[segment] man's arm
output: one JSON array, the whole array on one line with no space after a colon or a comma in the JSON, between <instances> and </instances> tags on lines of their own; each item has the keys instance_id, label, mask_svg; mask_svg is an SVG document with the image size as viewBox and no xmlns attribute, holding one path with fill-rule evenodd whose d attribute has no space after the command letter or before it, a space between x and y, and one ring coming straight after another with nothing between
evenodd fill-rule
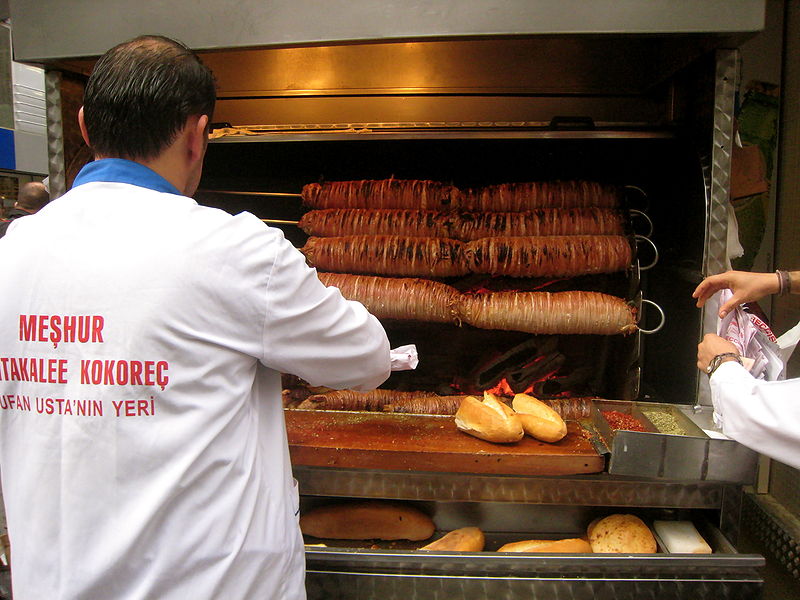
<instances>
[{"instance_id":1,"label":"man's arm","mask_svg":"<svg viewBox=\"0 0 800 600\"><path fill-rule=\"evenodd\" d=\"M756 301L768 295L779 293L782 289L781 276L777 273L760 273L737 271L728 271L719 274L707 277L697 287L692 295L697 301L697 306L702 307L713 294L722 289L730 289L733 293L731 299L720 307L719 317L722 318L737 306L743 303ZM787 273L791 293L800 294L800 270Z\"/></svg>"},{"instance_id":2,"label":"man's arm","mask_svg":"<svg viewBox=\"0 0 800 600\"><path fill-rule=\"evenodd\" d=\"M795 468L800 468L800 379L791 379L783 381L767 381L755 379L746 369L735 362L728 362L721 365L711 377L710 382L714 407L722 426L722 430L727 436L756 451L771 457Z\"/></svg>"},{"instance_id":3,"label":"man's arm","mask_svg":"<svg viewBox=\"0 0 800 600\"><path fill-rule=\"evenodd\" d=\"M306 265L304 256L281 237L280 244L268 282L266 320L263 335L264 352L263 363L274 369L299 376L313 385L336 388L373 389L387 379L390 373L389 341L379 321L358 302L345 300L337 288L327 288L319 280L315 271Z\"/></svg>"}]
</instances>

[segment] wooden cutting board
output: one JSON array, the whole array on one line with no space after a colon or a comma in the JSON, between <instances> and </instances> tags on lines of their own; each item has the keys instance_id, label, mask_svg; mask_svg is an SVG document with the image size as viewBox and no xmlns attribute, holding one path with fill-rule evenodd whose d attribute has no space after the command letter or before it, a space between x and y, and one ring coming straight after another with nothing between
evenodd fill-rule
<instances>
[{"instance_id":1,"label":"wooden cutting board","mask_svg":"<svg viewBox=\"0 0 800 600\"><path fill-rule=\"evenodd\" d=\"M511 444L493 444L461 432L456 428L453 417L336 411L284 410L291 458L294 465L420 471L520 475L565 475L603 472L606 458L597 452L578 422L568 421L568 435L556 444L545 443L526 436L519 442Z\"/></svg>"}]
</instances>

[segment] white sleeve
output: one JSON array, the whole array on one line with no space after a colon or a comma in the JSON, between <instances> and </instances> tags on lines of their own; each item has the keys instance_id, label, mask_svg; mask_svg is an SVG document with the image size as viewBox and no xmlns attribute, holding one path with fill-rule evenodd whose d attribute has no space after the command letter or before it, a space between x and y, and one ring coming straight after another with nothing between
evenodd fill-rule
<instances>
[{"instance_id":1,"label":"white sleeve","mask_svg":"<svg viewBox=\"0 0 800 600\"><path fill-rule=\"evenodd\" d=\"M299 376L314 386L325 386L338 389L373 389L386 380L390 373L390 351L388 338L379 321L358 302L345 300L337 288L326 288L318 278L315 271L306 265L304 256L281 236L267 285L267 302L263 338L264 354L260 362L273 369Z\"/></svg>"},{"instance_id":2,"label":"white sleeve","mask_svg":"<svg viewBox=\"0 0 800 600\"><path fill-rule=\"evenodd\" d=\"M800 468L800 379L791 379L783 381L767 381L755 379L739 364L731 361L722 364L711 377L710 382L713 402L717 420L722 426L722 430L725 435L756 451L796 468Z\"/></svg>"}]
</instances>

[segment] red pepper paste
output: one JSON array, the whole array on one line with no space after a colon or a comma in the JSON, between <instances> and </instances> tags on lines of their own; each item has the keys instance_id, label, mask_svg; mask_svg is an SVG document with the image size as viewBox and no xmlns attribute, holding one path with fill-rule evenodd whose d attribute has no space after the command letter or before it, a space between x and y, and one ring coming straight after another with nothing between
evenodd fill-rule
<instances>
[{"instance_id":1,"label":"red pepper paste","mask_svg":"<svg viewBox=\"0 0 800 600\"><path fill-rule=\"evenodd\" d=\"M612 430L646 431L641 422L631 415L614 410L610 410L608 411L601 411L603 416L608 422Z\"/></svg>"}]
</instances>

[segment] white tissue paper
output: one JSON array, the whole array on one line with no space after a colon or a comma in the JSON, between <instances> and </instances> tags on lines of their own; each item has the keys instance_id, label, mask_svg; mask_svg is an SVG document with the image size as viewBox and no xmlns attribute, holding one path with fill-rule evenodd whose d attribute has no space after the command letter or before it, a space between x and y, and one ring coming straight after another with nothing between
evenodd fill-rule
<instances>
[{"instance_id":1,"label":"white tissue paper","mask_svg":"<svg viewBox=\"0 0 800 600\"><path fill-rule=\"evenodd\" d=\"M729 201L727 204L727 241L726 266L729 271L732 268L730 260L740 257L744 254L744 249L739 240L739 232L738 223L733 205Z\"/></svg>"},{"instance_id":2,"label":"white tissue paper","mask_svg":"<svg viewBox=\"0 0 800 600\"><path fill-rule=\"evenodd\" d=\"M412 370L416 368L419 361L416 346L412 344L406 345L390 350L391 366L391 371L397 371Z\"/></svg>"}]
</instances>

